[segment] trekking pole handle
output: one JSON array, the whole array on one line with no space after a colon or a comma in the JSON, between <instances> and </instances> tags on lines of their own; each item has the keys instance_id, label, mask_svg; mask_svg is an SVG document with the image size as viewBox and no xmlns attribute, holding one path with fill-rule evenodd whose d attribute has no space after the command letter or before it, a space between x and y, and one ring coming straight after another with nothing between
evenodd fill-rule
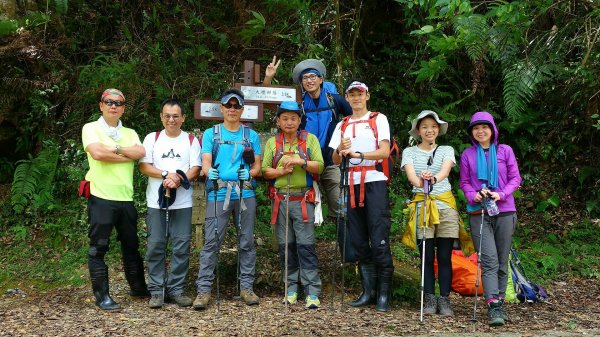
<instances>
[{"instance_id":1,"label":"trekking pole handle","mask_svg":"<svg viewBox=\"0 0 600 337\"><path fill-rule=\"evenodd\" d=\"M214 179L213 182L213 188L216 192L218 189L218 179ZM220 163L213 166L214 169L218 169L218 168L220 164Z\"/></svg>"},{"instance_id":2,"label":"trekking pole handle","mask_svg":"<svg viewBox=\"0 0 600 337\"><path fill-rule=\"evenodd\" d=\"M423 182L423 193L427 196L429 193L429 180L424 179Z\"/></svg>"}]
</instances>

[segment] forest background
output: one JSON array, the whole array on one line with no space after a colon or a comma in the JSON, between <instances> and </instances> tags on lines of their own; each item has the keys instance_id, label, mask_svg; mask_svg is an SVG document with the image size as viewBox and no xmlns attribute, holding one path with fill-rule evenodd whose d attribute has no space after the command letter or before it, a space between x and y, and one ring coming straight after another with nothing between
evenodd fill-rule
<instances>
[{"instance_id":1,"label":"forest background","mask_svg":"<svg viewBox=\"0 0 600 337\"><path fill-rule=\"evenodd\" d=\"M121 88L128 100L123 125L134 128L140 136L161 128L158 109L163 98L177 96L185 102L188 116L183 128L203 130L212 124L193 120L192 107L195 99L217 99L222 91L237 81L245 58L266 66L276 54L282 61L276 79L280 85L293 85L290 75L294 64L306 58L321 58L328 67L327 79L340 85L350 77L363 77L371 90L370 110L384 112L391 121L393 132L401 147L408 146L409 123L422 109L436 110L450 125L449 132L439 142L453 146L458 156L469 145L465 129L473 112L488 111L494 115L501 131L500 141L514 147L524 182L516 194L519 212L519 227L514 241L533 278L543 281L569 277L600 279L600 162L600 9L597 1L572 0L566 1L533 0L529 1L399 0L391 1L336 0L330 1L272 0L155 1L1 0L0 5L0 273L0 292L23 283L41 289L85 282L86 273L74 272L86 264L87 218L84 201L75 196L78 183L85 175L87 164L80 137L82 125L98 118L99 94L107 87ZM401 231L404 201L412 196L406 179L398 170L390 189L395 236ZM143 223L146 178L135 173L135 201ZM417 265L414 253L397 244L393 252L398 259ZM462 210L465 202L458 186L458 168L450 176ZM257 235L269 236L268 214L258 221ZM259 131L271 130L273 113L266 112L265 122L254 124ZM259 206L268 213L269 204L263 197ZM330 238L333 231L324 229L318 235ZM141 224L139 237L146 235Z\"/></svg>"}]
</instances>

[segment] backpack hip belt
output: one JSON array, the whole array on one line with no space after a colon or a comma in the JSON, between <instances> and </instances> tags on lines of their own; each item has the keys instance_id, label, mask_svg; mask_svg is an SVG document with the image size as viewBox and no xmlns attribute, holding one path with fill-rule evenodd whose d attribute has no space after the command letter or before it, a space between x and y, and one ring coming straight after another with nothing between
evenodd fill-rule
<instances>
[{"instance_id":1,"label":"backpack hip belt","mask_svg":"<svg viewBox=\"0 0 600 337\"><path fill-rule=\"evenodd\" d=\"M349 173L350 194L351 208L356 208L355 196L354 187L354 172L361 172L360 181L359 204L359 207L364 207L364 188L366 175L366 171L377 170L376 165L370 166L354 166L349 168Z\"/></svg>"},{"instance_id":2,"label":"backpack hip belt","mask_svg":"<svg viewBox=\"0 0 600 337\"><path fill-rule=\"evenodd\" d=\"M308 213L307 209L306 202L315 203L315 191L313 187L312 187L302 195L289 195L289 201L301 201L301 208L302 212L303 222L308 222ZM273 195L274 205L271 219L270 224L275 225L279 210L280 205L282 200L285 200L287 194L275 193Z\"/></svg>"}]
</instances>

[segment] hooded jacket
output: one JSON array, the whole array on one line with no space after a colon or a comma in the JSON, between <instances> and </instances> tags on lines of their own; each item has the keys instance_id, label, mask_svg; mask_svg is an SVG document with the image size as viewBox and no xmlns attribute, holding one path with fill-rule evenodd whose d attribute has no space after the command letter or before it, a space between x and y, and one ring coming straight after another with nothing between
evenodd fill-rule
<instances>
[{"instance_id":1,"label":"hooded jacket","mask_svg":"<svg viewBox=\"0 0 600 337\"><path fill-rule=\"evenodd\" d=\"M478 143L472 136L471 128L475 125L484 123L490 125L493 131L492 140L496 147L498 166L498 187L491 191L499 193L500 199L496 202L500 212L512 212L516 211L515 203L513 193L519 186L522 181L514 153L510 146L503 144L498 144L499 133L492 115L487 112L477 112L471 118L468 130L469 137L473 145L465 150L461 155L460 162L460 186L464 193L469 204L475 205L474 199L477 193L481 188L482 181L477 178L477 149ZM486 159L489 151L485 151Z\"/></svg>"}]
</instances>

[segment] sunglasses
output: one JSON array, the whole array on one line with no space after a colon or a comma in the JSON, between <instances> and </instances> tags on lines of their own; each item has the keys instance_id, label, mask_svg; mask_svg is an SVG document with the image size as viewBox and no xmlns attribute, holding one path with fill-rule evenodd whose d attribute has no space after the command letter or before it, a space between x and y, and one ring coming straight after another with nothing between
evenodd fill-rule
<instances>
[{"instance_id":1,"label":"sunglasses","mask_svg":"<svg viewBox=\"0 0 600 337\"><path fill-rule=\"evenodd\" d=\"M125 103L124 101L106 100L103 103L108 106L113 106L120 107L125 105Z\"/></svg>"},{"instance_id":2,"label":"sunglasses","mask_svg":"<svg viewBox=\"0 0 600 337\"><path fill-rule=\"evenodd\" d=\"M229 109L233 107L233 108L237 110L242 108L243 106L239 104L235 104L228 103L224 104L221 105L227 109Z\"/></svg>"}]
</instances>

